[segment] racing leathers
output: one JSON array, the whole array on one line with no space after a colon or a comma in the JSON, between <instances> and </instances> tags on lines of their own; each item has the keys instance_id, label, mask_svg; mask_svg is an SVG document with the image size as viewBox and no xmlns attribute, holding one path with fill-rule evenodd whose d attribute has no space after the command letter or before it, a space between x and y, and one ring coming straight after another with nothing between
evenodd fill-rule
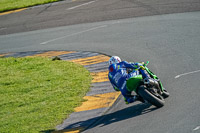
<instances>
[{"instance_id":1,"label":"racing leathers","mask_svg":"<svg viewBox=\"0 0 200 133\"><path fill-rule=\"evenodd\" d=\"M142 75L144 79L145 77L146 79L147 75L145 71L145 70L140 69L140 66L144 66L140 63L129 63L125 61L122 61L122 62L115 64L111 64L109 67L109 72L108 77L113 87L116 91L121 91L121 92L124 97L124 101L125 99L126 104L131 103L139 99L138 98L137 94L136 96L131 95L131 92L127 90L126 83L126 81L130 78L139 74L140 72ZM127 68L130 68L134 70L130 73L127 72Z\"/></svg>"}]
</instances>

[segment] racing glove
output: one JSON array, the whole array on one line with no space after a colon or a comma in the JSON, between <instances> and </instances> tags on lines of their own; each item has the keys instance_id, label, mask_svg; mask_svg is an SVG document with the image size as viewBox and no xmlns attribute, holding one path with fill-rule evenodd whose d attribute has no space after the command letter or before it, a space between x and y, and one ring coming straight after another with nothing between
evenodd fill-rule
<instances>
[{"instance_id":1,"label":"racing glove","mask_svg":"<svg viewBox=\"0 0 200 133\"><path fill-rule=\"evenodd\" d=\"M132 64L135 69L140 69L140 68L144 70L145 70L145 66L144 68L143 64L144 66L144 62L140 63L131 63L131 66Z\"/></svg>"},{"instance_id":2,"label":"racing glove","mask_svg":"<svg viewBox=\"0 0 200 133\"><path fill-rule=\"evenodd\" d=\"M140 67L142 70L146 70L145 69L144 65L143 67L144 63L144 62L140 63L136 63L139 69Z\"/></svg>"}]
</instances>

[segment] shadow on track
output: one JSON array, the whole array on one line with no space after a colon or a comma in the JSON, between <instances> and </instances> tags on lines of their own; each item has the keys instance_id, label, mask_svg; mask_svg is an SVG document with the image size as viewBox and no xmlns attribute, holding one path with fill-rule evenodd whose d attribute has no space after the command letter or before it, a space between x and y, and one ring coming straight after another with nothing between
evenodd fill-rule
<instances>
[{"instance_id":1,"label":"shadow on track","mask_svg":"<svg viewBox=\"0 0 200 133\"><path fill-rule=\"evenodd\" d=\"M102 116L92 118L84 121L79 121L81 122L74 123L66 127L65 127L63 131L67 130L68 129L78 129L82 127L87 127L82 131L86 131L97 126L103 127L103 126L120 121L135 117L151 112L159 108L154 107L151 107L150 109L151 104L145 103L147 104L142 104L143 103L139 104L133 105L132 106L125 108L121 110L116 111L112 113L109 113L109 110L108 113ZM56 130L47 130L45 131L40 131L43 133L50 133ZM88 126L88 123L90 123L90 126Z\"/></svg>"},{"instance_id":2,"label":"shadow on track","mask_svg":"<svg viewBox=\"0 0 200 133\"><path fill-rule=\"evenodd\" d=\"M137 117L137 116L145 114L155 110L159 108L154 107L150 108L151 104L136 104L138 105L134 105L123 109L115 112L106 114L100 117L99 120L98 120L94 123L84 130L85 131L91 128L93 128L97 126L104 127L102 126L108 125L112 123L113 123L124 120L135 117Z\"/></svg>"},{"instance_id":3,"label":"shadow on track","mask_svg":"<svg viewBox=\"0 0 200 133\"><path fill-rule=\"evenodd\" d=\"M87 127L82 131L87 131L87 130L95 127L98 126L102 127L109 124L124 120L148 113L153 111L159 108L154 107L151 107L150 109L151 104L144 104L140 103L142 104L138 104L130 106L121 110L116 111L112 113L109 113L110 111L106 112L108 113L106 114L102 116L92 118L84 121L79 121L81 122L74 123L64 128L64 131L68 129L78 129L82 127ZM47 133L49 132L47 131L41 131ZM88 124L88 123L90 123L89 127ZM50 129L49 131L51 131Z\"/></svg>"}]
</instances>

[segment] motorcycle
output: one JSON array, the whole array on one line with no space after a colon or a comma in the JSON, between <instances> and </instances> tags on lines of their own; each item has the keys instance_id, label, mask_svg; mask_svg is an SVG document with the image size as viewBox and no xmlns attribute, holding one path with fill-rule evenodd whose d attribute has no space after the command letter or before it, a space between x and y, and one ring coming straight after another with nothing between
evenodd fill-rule
<instances>
[{"instance_id":1,"label":"motorcycle","mask_svg":"<svg viewBox=\"0 0 200 133\"><path fill-rule=\"evenodd\" d=\"M149 61L147 61L146 65L144 62L140 67L140 69L146 70L146 71L150 77L143 79L142 74L140 73L132 77L127 80L127 89L132 92L133 91L144 101L146 101L159 108L164 106L165 101L164 99L168 97L169 97L169 93L165 90L161 82L157 76L152 72L150 70L147 66L149 63ZM128 70L130 73L130 71L134 72L132 70Z\"/></svg>"}]
</instances>

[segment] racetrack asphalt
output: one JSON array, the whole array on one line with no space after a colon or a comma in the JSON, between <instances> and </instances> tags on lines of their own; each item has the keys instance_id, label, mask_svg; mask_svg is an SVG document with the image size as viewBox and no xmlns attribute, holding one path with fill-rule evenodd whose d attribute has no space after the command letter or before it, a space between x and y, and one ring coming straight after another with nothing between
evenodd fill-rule
<instances>
[{"instance_id":1,"label":"racetrack asphalt","mask_svg":"<svg viewBox=\"0 0 200 133\"><path fill-rule=\"evenodd\" d=\"M110 132L115 133L122 132L126 133L134 131L138 133L142 133L146 132L151 133L157 133L161 132L172 133L179 133L198 132L199 123L200 119L199 110L200 105L199 101L200 96L199 89L199 69L200 49L199 45L200 39L199 37L200 33L200 12L191 12L189 13L184 13L164 15L152 16L112 21L107 21L95 23L84 24L62 27L15 34L0 36L0 53L18 52L23 51L58 50L81 51L92 51L96 53L102 53L106 55L118 55L122 60L133 61L150 61L149 67L161 80L164 86L171 94L169 98L167 99L163 108L157 109L151 106L135 103L128 105L125 104L122 98L119 98L116 104L109 109L97 122L85 130L86 133L105 133ZM100 117L94 117L85 121L93 120Z\"/></svg>"},{"instance_id":2,"label":"racetrack asphalt","mask_svg":"<svg viewBox=\"0 0 200 133\"><path fill-rule=\"evenodd\" d=\"M0 34L4 35L0 37L0 53L29 51L52 50L89 51L111 55L118 55L123 59L129 61L143 61L150 60L149 68L158 75L163 83L165 88L170 92L171 96L167 99L163 108L157 109L152 106L135 103L126 106L122 98L104 114L102 118L84 131L87 133L117 133L121 132L126 133L134 132L141 133L198 133L200 128L200 117L199 113L200 107L199 79L200 53L200 12L193 12L200 10L200 0L106 0L102 0L71 10L65 10L91 1L85 0L73 3L53 5L47 5L33 8L16 13L0 16ZM25 31L33 31L15 34L10 34ZM45 29L51 27L57 28ZM90 119L98 118L97 116ZM113 20L111 21L103 21L105 20Z\"/></svg>"},{"instance_id":3,"label":"racetrack asphalt","mask_svg":"<svg viewBox=\"0 0 200 133\"><path fill-rule=\"evenodd\" d=\"M167 14L200 11L200 0L65 0L61 2L52 3L39 6L32 7L17 13L14 13L6 15L0 15L0 35L10 34L15 33L29 31L37 30L70 25L85 23L97 22L109 20L114 20L128 18L133 18L137 17Z\"/></svg>"}]
</instances>

